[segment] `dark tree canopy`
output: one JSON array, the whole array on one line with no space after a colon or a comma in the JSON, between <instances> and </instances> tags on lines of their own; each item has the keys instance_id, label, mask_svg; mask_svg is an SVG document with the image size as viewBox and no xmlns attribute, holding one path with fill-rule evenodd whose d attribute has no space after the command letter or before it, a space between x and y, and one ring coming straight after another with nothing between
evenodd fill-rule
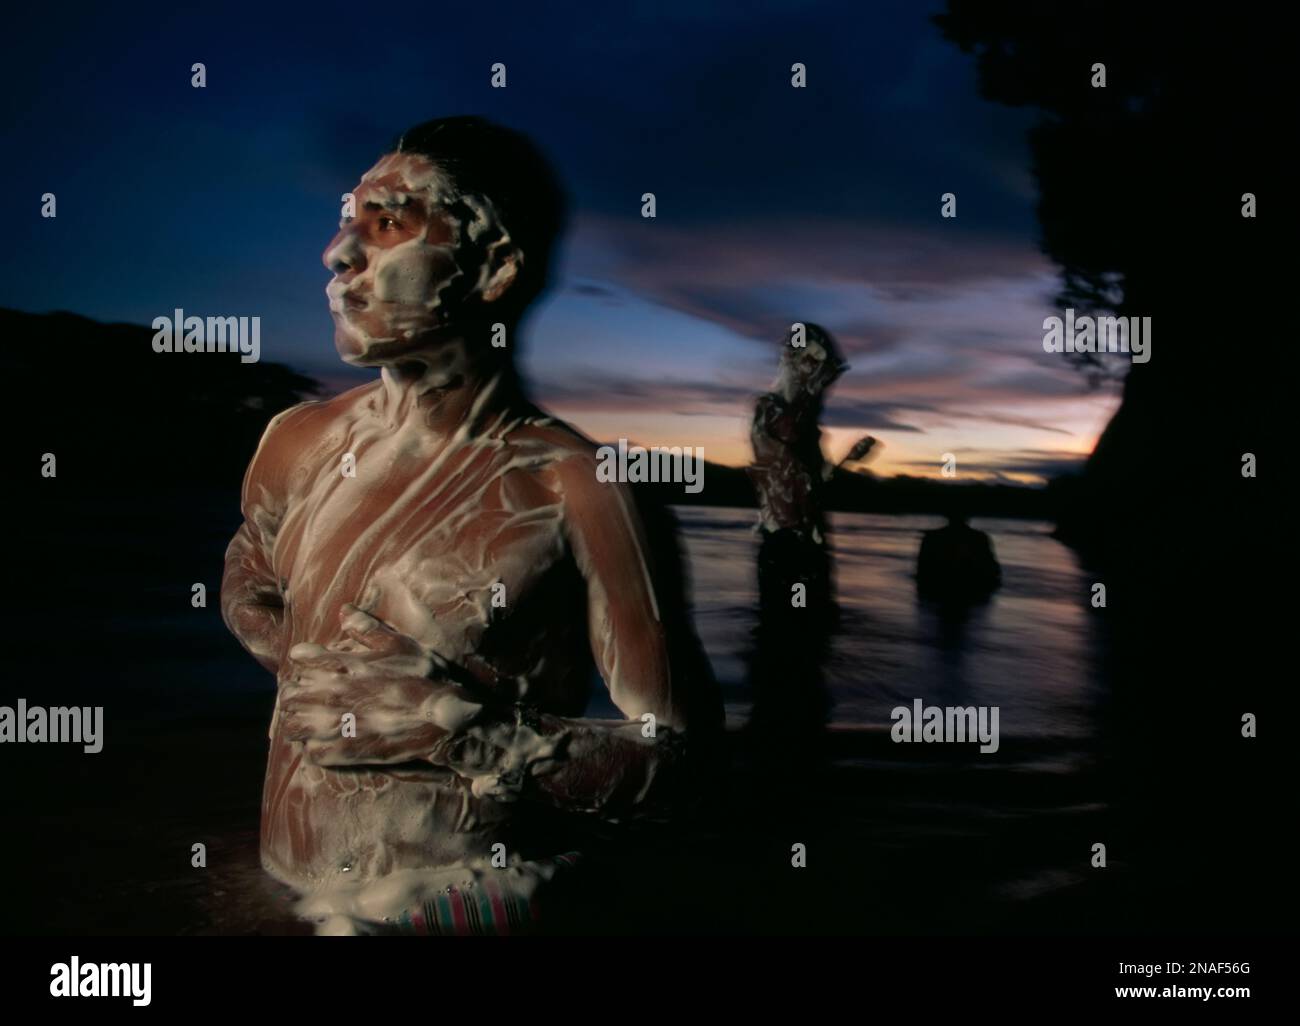
<instances>
[{"instance_id":1,"label":"dark tree canopy","mask_svg":"<svg viewBox=\"0 0 1300 1026\"><path fill-rule=\"evenodd\" d=\"M935 21L945 37L976 58L982 93L992 100L1042 111L1029 139L1039 194L1041 248L1062 270L1061 308L1152 317L1151 362L1132 365L1126 356L1073 356L1092 377L1123 379L1123 401L1089 462L1086 488L1067 528L1079 540L1115 550L1133 542L1119 528L1121 515L1139 508L1177 523L1194 503L1236 510L1242 456L1273 440L1262 419L1273 403L1264 393L1278 376L1262 370L1290 356L1278 336L1277 308L1282 291L1276 227L1288 201L1281 187L1281 140L1294 121L1281 115L1285 64L1270 44L1282 38L1268 5L1252 1L1226 7L1101 0L1049 3L1018 0L997 4L952 0ZM1258 217L1241 216L1246 192L1256 196ZM1105 88L1093 87L1094 64L1105 64Z\"/></svg>"}]
</instances>

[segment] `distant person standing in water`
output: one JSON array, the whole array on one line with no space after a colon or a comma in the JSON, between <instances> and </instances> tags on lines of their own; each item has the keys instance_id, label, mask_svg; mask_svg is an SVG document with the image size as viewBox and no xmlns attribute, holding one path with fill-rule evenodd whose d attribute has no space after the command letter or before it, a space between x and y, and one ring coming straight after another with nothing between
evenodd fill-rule
<instances>
[{"instance_id":1,"label":"distant person standing in water","mask_svg":"<svg viewBox=\"0 0 1300 1026\"><path fill-rule=\"evenodd\" d=\"M954 505L949 511L947 526L924 532L918 559L917 574L918 593L921 597L951 604L966 604L984 600L1001 585L1001 572L989 535L968 525L968 514L959 506Z\"/></svg>"},{"instance_id":2,"label":"distant person standing in water","mask_svg":"<svg viewBox=\"0 0 1300 1026\"><path fill-rule=\"evenodd\" d=\"M836 615L823 489L835 469L822 458L820 422L826 391L848 368L830 334L815 324L793 328L784 345L779 372L771 391L758 398L750 430L754 459L748 471L756 490L760 513L759 588L759 618L751 679L754 705L749 730L761 738L777 733L807 738L823 727L830 708L821 670Z\"/></svg>"}]
</instances>

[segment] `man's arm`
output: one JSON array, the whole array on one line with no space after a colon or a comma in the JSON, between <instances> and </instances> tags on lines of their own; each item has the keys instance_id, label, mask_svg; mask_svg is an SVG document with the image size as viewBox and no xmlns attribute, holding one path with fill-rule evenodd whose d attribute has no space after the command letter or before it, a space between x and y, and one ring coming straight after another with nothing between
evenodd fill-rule
<instances>
[{"instance_id":1,"label":"man's arm","mask_svg":"<svg viewBox=\"0 0 1300 1026\"><path fill-rule=\"evenodd\" d=\"M328 648L315 644L298 644L288 654L289 662L282 673L279 700L280 731L287 740L304 743L306 756L318 765L339 768L427 761L478 780L475 793L514 797L496 778L522 778L525 761L545 753L506 729L517 721L510 708L498 702L462 669L451 665L407 636L352 605L340 609L340 628L346 640L341 647Z\"/></svg>"},{"instance_id":2,"label":"man's arm","mask_svg":"<svg viewBox=\"0 0 1300 1026\"><path fill-rule=\"evenodd\" d=\"M622 815L647 810L676 795L693 775L722 723L722 710L705 657L690 628L683 583L674 577L663 552L652 558L641 519L626 485L598 482L593 461L579 457L560 464L566 531L574 557L587 585L588 628L594 660L615 704L629 719L601 720L561 717L518 706L502 709L489 701L466 706L461 722L438 734L424 758L472 780L475 794L506 800L528 798L567 810ZM334 745L339 758L347 759L346 745Z\"/></svg>"},{"instance_id":3,"label":"man's arm","mask_svg":"<svg viewBox=\"0 0 1300 1026\"><path fill-rule=\"evenodd\" d=\"M385 765L422 761L450 769L471 782L474 795L510 802L527 796L572 810L624 809L641 804L669 754L680 756L680 731L656 726L657 742L642 735L651 728L640 722L567 719L504 703L469 681L468 674L359 609L343 607L340 626L350 645L347 651L306 644L293 648L283 673L279 698L280 732L288 740L303 743L307 757L318 765L336 768ZM352 716L346 731L344 716Z\"/></svg>"},{"instance_id":4,"label":"man's arm","mask_svg":"<svg viewBox=\"0 0 1300 1026\"><path fill-rule=\"evenodd\" d=\"M271 572L263 533L246 518L227 549L221 592L221 611L227 627L258 662L273 674L278 673L280 648L284 609L277 585Z\"/></svg>"},{"instance_id":5,"label":"man's arm","mask_svg":"<svg viewBox=\"0 0 1300 1026\"><path fill-rule=\"evenodd\" d=\"M274 674L279 672L284 611L280 588L271 564L271 550L284 510L287 483L280 469L286 458L293 424L312 403L305 403L280 413L270 421L245 474L241 496L241 510L244 520L227 549L221 591L221 612L227 627L260 664Z\"/></svg>"},{"instance_id":6,"label":"man's arm","mask_svg":"<svg viewBox=\"0 0 1300 1026\"><path fill-rule=\"evenodd\" d=\"M594 660L614 703L628 720L604 721L541 716L538 731L556 743L556 757L533 770L532 782L540 797L563 808L627 812L673 794L686 778L688 769L686 739L689 730L697 747L721 725L721 706L710 686L713 681L701 649L696 660L689 645L673 643L680 630L690 631L680 582L657 588L663 567L653 557L630 490L625 485L597 481L593 463L581 458L565 461L562 472L566 524L570 545L587 585L589 633Z\"/></svg>"}]
</instances>

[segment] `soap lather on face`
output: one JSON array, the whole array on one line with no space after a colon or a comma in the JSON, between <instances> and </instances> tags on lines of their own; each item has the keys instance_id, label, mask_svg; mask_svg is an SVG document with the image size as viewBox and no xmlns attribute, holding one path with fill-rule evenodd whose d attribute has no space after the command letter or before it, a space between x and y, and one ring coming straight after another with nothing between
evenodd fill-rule
<instances>
[{"instance_id":1,"label":"soap lather on face","mask_svg":"<svg viewBox=\"0 0 1300 1026\"><path fill-rule=\"evenodd\" d=\"M525 259L486 197L460 193L429 159L417 154L389 153L367 172L354 190L356 217L344 219L323 255L323 263L335 276L326 289L335 326L335 343L342 359L357 366L378 366L429 346L439 332L473 319L486 306L502 296L515 279Z\"/></svg>"}]
</instances>

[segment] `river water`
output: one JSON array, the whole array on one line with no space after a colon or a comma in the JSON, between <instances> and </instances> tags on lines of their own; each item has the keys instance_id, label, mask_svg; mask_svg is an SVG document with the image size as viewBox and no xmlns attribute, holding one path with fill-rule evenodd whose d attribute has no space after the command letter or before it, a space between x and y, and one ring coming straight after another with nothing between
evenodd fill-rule
<instances>
[{"instance_id":1,"label":"river water","mask_svg":"<svg viewBox=\"0 0 1300 1026\"><path fill-rule=\"evenodd\" d=\"M774 798L770 782L737 773L717 796L703 848L646 855L652 868L628 866L633 897L658 879L670 898L718 907L687 929L913 932L1085 925L1099 913L1098 881L1121 881L1114 870L1099 877L1088 868L1090 845L1104 834L1109 799L1097 773L1101 709L1107 693L1105 623L1089 605L1091 581L1044 521L975 519L972 525L989 533L1003 569L1003 587L990 601L958 622L917 601L912 575L922 530L941 525L939 517L835 514L832 521L841 620L824 672L833 698L832 771L800 792L808 768L794 761L782 770L786 798ZM42 785L16 790L17 814L42 826L18 850L21 878L50 881L21 895L13 920L39 932L280 933L297 929L257 864L257 826L273 683L225 632L215 607L216 579L233 525L226 505L166 539L184 558L158 559L160 521L146 532L124 515L117 570L78 586L117 600L94 609L94 622L116 658L96 661L85 698L106 705L107 746L99 756L74 756L61 746L35 746L23 768ZM698 630L721 683L730 723L738 727L750 711L745 660L756 615L754 510L686 507L677 510L690 569ZM890 741L890 710L919 698L929 705L998 706L1000 748L983 756L976 745L898 745ZM816 854L816 873L789 878L790 840L806 841ZM25 677L27 698L37 700L43 680L62 703L78 700L67 682L55 685L36 672ZM189 580L210 582L208 607L193 607ZM639 906L626 910L631 933L647 913ZM206 844L207 869L194 868L192 850ZM94 870L87 871L86 844L93 837Z\"/></svg>"},{"instance_id":2,"label":"river water","mask_svg":"<svg viewBox=\"0 0 1300 1026\"><path fill-rule=\"evenodd\" d=\"M920 698L928 705L998 706L1003 740L1028 742L1034 750L1069 754L1088 747L1096 731L1095 712L1106 688L1100 659L1105 649L1105 627L1090 603L1092 584L1069 549L1051 537L1051 524L1033 520L976 518L971 525L989 533L1003 572L1003 585L993 598L958 622L917 599L913 577L922 531L944 524L941 517L833 513L832 534L841 622L825 672L834 703L833 722L847 726L888 729L891 709ZM755 567L758 539L752 510L683 506L677 510L692 572L697 626L725 692L729 723L744 721L749 710L745 657L756 618L757 586Z\"/></svg>"}]
</instances>

